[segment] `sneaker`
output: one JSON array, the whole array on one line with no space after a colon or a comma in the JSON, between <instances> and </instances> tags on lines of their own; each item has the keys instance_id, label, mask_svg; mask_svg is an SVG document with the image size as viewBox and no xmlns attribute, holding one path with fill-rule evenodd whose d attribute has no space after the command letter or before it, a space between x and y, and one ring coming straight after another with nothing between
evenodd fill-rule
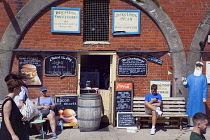
<instances>
[{"instance_id":1,"label":"sneaker","mask_svg":"<svg viewBox=\"0 0 210 140\"><path fill-rule=\"evenodd\" d=\"M153 128L151 130L151 135L154 135L156 130L157 129Z\"/></svg>"},{"instance_id":2,"label":"sneaker","mask_svg":"<svg viewBox=\"0 0 210 140\"><path fill-rule=\"evenodd\" d=\"M187 127L183 128L183 130L187 130L192 131L194 127L190 126L192 127Z\"/></svg>"},{"instance_id":3,"label":"sneaker","mask_svg":"<svg viewBox=\"0 0 210 140\"><path fill-rule=\"evenodd\" d=\"M57 136L55 132L52 132L52 137L53 139L57 138Z\"/></svg>"},{"instance_id":4,"label":"sneaker","mask_svg":"<svg viewBox=\"0 0 210 140\"><path fill-rule=\"evenodd\" d=\"M46 134L46 132L45 131L41 131L40 129L39 133L42 134Z\"/></svg>"},{"instance_id":5,"label":"sneaker","mask_svg":"<svg viewBox=\"0 0 210 140\"><path fill-rule=\"evenodd\" d=\"M162 116L163 112L159 110L158 112L157 112L159 116Z\"/></svg>"}]
</instances>

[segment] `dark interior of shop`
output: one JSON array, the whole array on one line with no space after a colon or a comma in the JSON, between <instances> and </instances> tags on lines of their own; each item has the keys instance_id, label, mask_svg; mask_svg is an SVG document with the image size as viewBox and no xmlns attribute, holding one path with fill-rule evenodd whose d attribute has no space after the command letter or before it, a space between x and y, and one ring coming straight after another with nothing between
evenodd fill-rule
<instances>
[{"instance_id":1,"label":"dark interior of shop","mask_svg":"<svg viewBox=\"0 0 210 140\"><path fill-rule=\"evenodd\" d=\"M108 55L82 55L81 58L81 76L80 78L81 88L85 88L86 86L86 82L89 81L90 81L90 87L93 88L95 87L101 89L107 89L109 88L110 76L110 56Z\"/></svg>"}]
</instances>

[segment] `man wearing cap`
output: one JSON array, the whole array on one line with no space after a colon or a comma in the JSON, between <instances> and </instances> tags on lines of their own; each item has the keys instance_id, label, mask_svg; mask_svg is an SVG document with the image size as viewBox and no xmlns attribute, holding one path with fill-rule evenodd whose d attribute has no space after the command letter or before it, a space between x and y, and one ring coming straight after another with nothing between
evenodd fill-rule
<instances>
[{"instance_id":1,"label":"man wearing cap","mask_svg":"<svg viewBox=\"0 0 210 140\"><path fill-rule=\"evenodd\" d=\"M183 79L183 84L185 88L188 88L188 93L187 108L187 112L190 122L190 128L188 129L193 129L193 125L192 118L195 114L199 112L202 113L206 114L206 110L205 105L206 100L208 97L208 87L207 80L206 76L202 74L202 71L203 63L199 61L197 62L196 63L194 73L188 75L187 79Z\"/></svg>"}]
</instances>

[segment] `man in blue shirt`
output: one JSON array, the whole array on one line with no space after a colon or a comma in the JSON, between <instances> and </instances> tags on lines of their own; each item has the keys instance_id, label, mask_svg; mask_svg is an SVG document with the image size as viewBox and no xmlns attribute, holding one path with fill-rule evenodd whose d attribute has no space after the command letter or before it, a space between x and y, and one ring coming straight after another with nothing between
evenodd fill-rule
<instances>
[{"instance_id":1,"label":"man in blue shirt","mask_svg":"<svg viewBox=\"0 0 210 140\"><path fill-rule=\"evenodd\" d=\"M155 129L156 131L155 126L157 121L157 117L158 115L161 116L162 114L162 110L161 112L160 107L162 103L162 97L161 95L157 93L157 86L158 85L155 84L151 85L151 93L150 93L146 95L144 104L145 106L145 110L146 114L148 114L152 115L152 122L151 135L154 135L155 133Z\"/></svg>"}]
</instances>

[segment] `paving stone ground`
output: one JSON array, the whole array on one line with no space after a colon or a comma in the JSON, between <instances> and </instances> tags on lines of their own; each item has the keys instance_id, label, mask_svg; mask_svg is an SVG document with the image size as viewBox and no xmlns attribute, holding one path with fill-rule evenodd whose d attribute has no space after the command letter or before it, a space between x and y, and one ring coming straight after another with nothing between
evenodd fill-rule
<instances>
[{"instance_id":1,"label":"paving stone ground","mask_svg":"<svg viewBox=\"0 0 210 140\"><path fill-rule=\"evenodd\" d=\"M66 128L62 131L57 131L57 139L55 140L189 140L190 135L191 131L187 130L184 130L180 131L180 129L176 127L164 126L161 125L157 126L157 131L155 135L150 135L150 128L148 127L143 128L137 131L139 132L135 133L129 133L128 134L127 129L121 129L114 127L110 125L106 127L98 130L99 131L86 132L82 132L81 133L79 129L71 128ZM30 140L39 139L42 137L39 135L34 135L30 136ZM208 129L206 135L205 133L206 140L210 140L210 129ZM50 132L49 134L45 135L45 139L52 139Z\"/></svg>"}]
</instances>

